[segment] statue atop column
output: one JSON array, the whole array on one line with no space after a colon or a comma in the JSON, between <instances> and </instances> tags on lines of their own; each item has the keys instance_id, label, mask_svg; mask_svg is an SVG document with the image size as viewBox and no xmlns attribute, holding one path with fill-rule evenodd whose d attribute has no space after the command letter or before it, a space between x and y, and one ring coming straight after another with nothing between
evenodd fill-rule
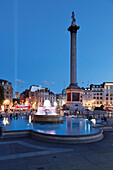
<instances>
[{"instance_id":1,"label":"statue atop column","mask_svg":"<svg viewBox=\"0 0 113 170\"><path fill-rule=\"evenodd\" d=\"M68 29L68 31L77 33L77 31L80 27L76 25L75 21L76 22L74 11L73 13L72 11L72 17L71 15L72 20L71 25Z\"/></svg>"},{"instance_id":2,"label":"statue atop column","mask_svg":"<svg viewBox=\"0 0 113 170\"><path fill-rule=\"evenodd\" d=\"M72 13L72 18L73 20L71 24L73 26L77 25L75 23L76 19L75 21L75 15L73 11Z\"/></svg>"}]
</instances>

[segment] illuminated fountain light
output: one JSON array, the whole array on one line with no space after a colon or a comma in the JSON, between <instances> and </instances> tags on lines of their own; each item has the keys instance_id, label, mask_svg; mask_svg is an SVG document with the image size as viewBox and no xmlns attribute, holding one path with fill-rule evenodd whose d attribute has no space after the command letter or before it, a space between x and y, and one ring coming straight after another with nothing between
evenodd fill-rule
<instances>
[{"instance_id":1,"label":"illuminated fountain light","mask_svg":"<svg viewBox=\"0 0 113 170\"><path fill-rule=\"evenodd\" d=\"M4 125L9 124L8 118L5 118L4 116L3 123Z\"/></svg>"},{"instance_id":2,"label":"illuminated fountain light","mask_svg":"<svg viewBox=\"0 0 113 170\"><path fill-rule=\"evenodd\" d=\"M32 119L31 120L31 115L29 115L29 123L31 123Z\"/></svg>"},{"instance_id":3,"label":"illuminated fountain light","mask_svg":"<svg viewBox=\"0 0 113 170\"><path fill-rule=\"evenodd\" d=\"M95 126L96 123L96 119L91 119L91 120Z\"/></svg>"}]
</instances>

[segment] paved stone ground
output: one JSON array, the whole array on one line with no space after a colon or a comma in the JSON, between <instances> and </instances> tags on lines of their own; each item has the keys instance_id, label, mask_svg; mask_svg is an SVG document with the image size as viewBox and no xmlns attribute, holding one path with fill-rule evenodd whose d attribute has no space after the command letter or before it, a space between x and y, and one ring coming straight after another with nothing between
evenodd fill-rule
<instances>
[{"instance_id":1,"label":"paved stone ground","mask_svg":"<svg viewBox=\"0 0 113 170\"><path fill-rule=\"evenodd\" d=\"M104 139L98 142L96 142L88 144L75 144L71 145L63 144L58 144L39 141L29 138L4 139L0 139L0 170L96 170L112 170L113 168L113 131L109 132L104 132Z\"/></svg>"}]
</instances>

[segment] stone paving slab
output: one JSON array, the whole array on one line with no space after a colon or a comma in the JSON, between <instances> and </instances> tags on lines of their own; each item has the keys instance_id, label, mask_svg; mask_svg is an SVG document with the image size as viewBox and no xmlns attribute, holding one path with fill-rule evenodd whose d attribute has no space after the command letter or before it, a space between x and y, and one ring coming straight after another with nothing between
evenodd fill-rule
<instances>
[{"instance_id":1,"label":"stone paving slab","mask_svg":"<svg viewBox=\"0 0 113 170\"><path fill-rule=\"evenodd\" d=\"M9 145L5 144L1 146L3 147L0 147L0 157L4 155L6 155L19 154L23 153L32 152L36 152L36 150L38 151L42 151L38 149L35 149L34 149L26 147L17 143L13 144L14 143L10 144L7 144Z\"/></svg>"},{"instance_id":2,"label":"stone paving slab","mask_svg":"<svg viewBox=\"0 0 113 170\"><path fill-rule=\"evenodd\" d=\"M12 139L4 140L0 140L0 170L113 170L113 132L105 132L104 134L105 138L101 141L88 144L76 144L72 145L66 144L65 145L61 144L57 144L53 143L43 142L29 138Z\"/></svg>"},{"instance_id":3,"label":"stone paving slab","mask_svg":"<svg viewBox=\"0 0 113 170\"><path fill-rule=\"evenodd\" d=\"M29 170L57 170L57 168L48 164L49 165L45 164L47 165L41 164L40 165L36 165L32 166L29 167Z\"/></svg>"}]
</instances>

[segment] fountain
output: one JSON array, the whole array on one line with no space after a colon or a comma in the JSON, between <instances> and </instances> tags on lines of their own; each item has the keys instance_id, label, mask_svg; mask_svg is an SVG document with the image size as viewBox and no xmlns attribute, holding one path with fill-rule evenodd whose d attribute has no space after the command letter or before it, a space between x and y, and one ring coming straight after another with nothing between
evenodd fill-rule
<instances>
[{"instance_id":1,"label":"fountain","mask_svg":"<svg viewBox=\"0 0 113 170\"><path fill-rule=\"evenodd\" d=\"M64 121L62 120L60 115L56 113L56 107L55 106L51 106L50 101L49 100L45 100L44 103L44 105L42 106L38 106L38 109L36 110L38 110L33 117L33 122L36 123L58 123Z\"/></svg>"}]
</instances>

